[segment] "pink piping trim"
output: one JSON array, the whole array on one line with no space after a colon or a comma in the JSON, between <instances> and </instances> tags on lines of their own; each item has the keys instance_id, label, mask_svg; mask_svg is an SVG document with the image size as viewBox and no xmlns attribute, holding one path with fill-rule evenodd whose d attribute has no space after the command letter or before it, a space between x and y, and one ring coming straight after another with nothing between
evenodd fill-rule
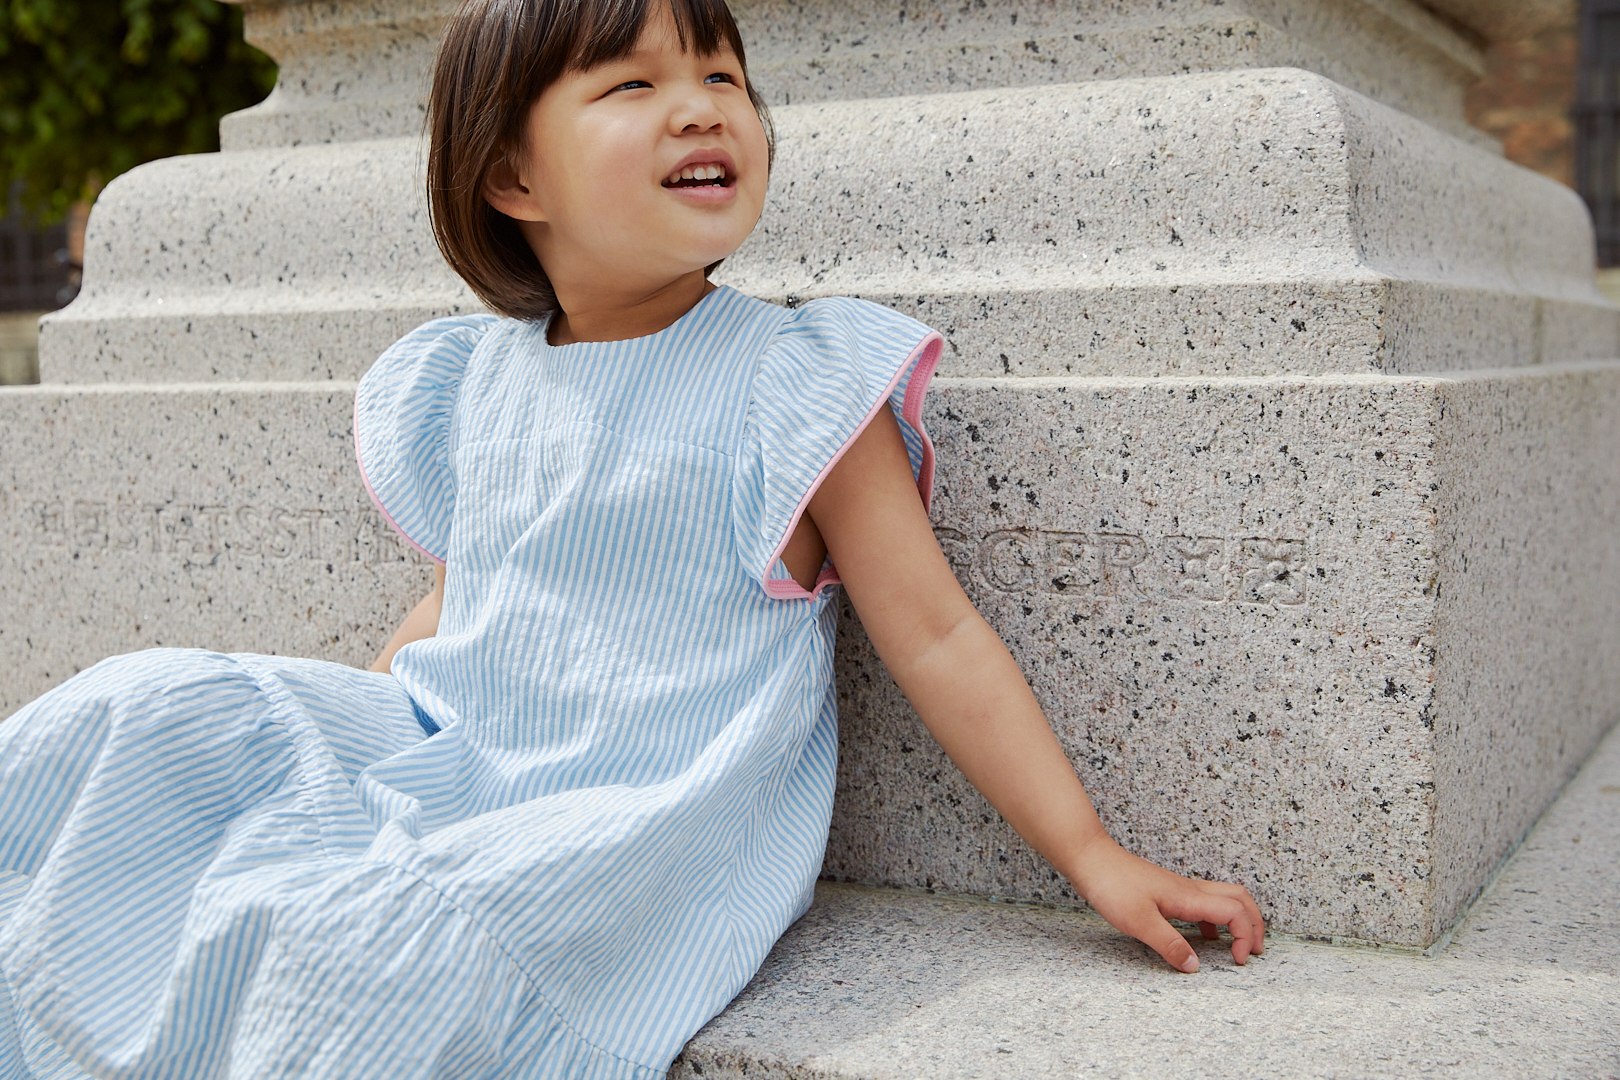
<instances>
[{"instance_id":1,"label":"pink piping trim","mask_svg":"<svg viewBox=\"0 0 1620 1080\"><path fill-rule=\"evenodd\" d=\"M921 424L920 413L923 397L936 369L943 345L943 338L936 332L930 332L912 351L890 380L884 393L862 422L816 477L791 517L782 539L767 563L766 574L776 564L813 496L832 469L881 410L887 407L894 388L915 361L915 367L902 404L902 416L920 437L922 452L917 481L925 512L929 509L934 471L934 452L931 440ZM816 599L828 585L842 583L835 565L828 565L822 569L809 592L792 579L762 578L766 593L775 599Z\"/></svg>"},{"instance_id":2,"label":"pink piping trim","mask_svg":"<svg viewBox=\"0 0 1620 1080\"><path fill-rule=\"evenodd\" d=\"M354 447L356 461L364 487L374 504L390 526L403 537L410 546L436 563L445 566L445 560L432 553L412 538L397 522L385 506L370 482L360 450L360 433L358 413L359 396L357 391L353 412L352 426L354 435Z\"/></svg>"}]
</instances>

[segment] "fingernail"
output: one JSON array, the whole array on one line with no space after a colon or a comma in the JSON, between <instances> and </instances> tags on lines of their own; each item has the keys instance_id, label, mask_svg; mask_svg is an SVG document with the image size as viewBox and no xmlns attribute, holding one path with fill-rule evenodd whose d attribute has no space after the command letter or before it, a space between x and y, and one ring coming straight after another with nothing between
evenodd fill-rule
<instances>
[{"instance_id":1,"label":"fingernail","mask_svg":"<svg viewBox=\"0 0 1620 1080\"><path fill-rule=\"evenodd\" d=\"M1191 973L1199 971L1199 962L1196 955L1190 955L1181 967L1182 972Z\"/></svg>"}]
</instances>

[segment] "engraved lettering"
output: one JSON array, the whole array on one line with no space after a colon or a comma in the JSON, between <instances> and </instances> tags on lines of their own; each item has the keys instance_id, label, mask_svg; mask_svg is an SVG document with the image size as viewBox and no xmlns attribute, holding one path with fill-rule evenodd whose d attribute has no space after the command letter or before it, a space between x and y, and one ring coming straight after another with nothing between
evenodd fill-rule
<instances>
[{"instance_id":1,"label":"engraved lettering","mask_svg":"<svg viewBox=\"0 0 1620 1080\"><path fill-rule=\"evenodd\" d=\"M326 553L325 558L334 563L341 561L346 563L359 562L356 538L347 523L328 515L324 515L316 524L320 535L319 548Z\"/></svg>"},{"instance_id":2,"label":"engraved lettering","mask_svg":"<svg viewBox=\"0 0 1620 1080\"><path fill-rule=\"evenodd\" d=\"M1004 530L989 534L978 546L978 562L980 571L993 586L1004 591L1029 591L1033 588L1034 568L1039 555L1026 532L1022 530Z\"/></svg>"},{"instance_id":3,"label":"engraved lettering","mask_svg":"<svg viewBox=\"0 0 1620 1080\"><path fill-rule=\"evenodd\" d=\"M305 541L304 558L317 559L321 557L317 536L319 523L324 513L318 509L307 509L296 513L302 521L302 529Z\"/></svg>"},{"instance_id":4,"label":"engraved lettering","mask_svg":"<svg viewBox=\"0 0 1620 1080\"><path fill-rule=\"evenodd\" d=\"M35 545L65 550L77 555L110 552L170 556L192 566L217 565L224 554L285 560L306 559L332 564L355 563L370 565L411 562L416 556L378 514L357 510L351 516L316 507L163 503L152 503L129 499L52 499L14 502Z\"/></svg>"},{"instance_id":5,"label":"engraved lettering","mask_svg":"<svg viewBox=\"0 0 1620 1080\"><path fill-rule=\"evenodd\" d=\"M75 500L72 510L72 541L75 549L104 548L109 544L108 515L107 503L84 500Z\"/></svg>"},{"instance_id":6,"label":"engraved lettering","mask_svg":"<svg viewBox=\"0 0 1620 1080\"><path fill-rule=\"evenodd\" d=\"M282 509L273 512L270 516L270 530L265 536L263 549L265 554L278 559L289 559L295 550L298 538L297 515L290 511Z\"/></svg>"},{"instance_id":7,"label":"engraved lettering","mask_svg":"<svg viewBox=\"0 0 1620 1080\"><path fill-rule=\"evenodd\" d=\"M222 506L202 506L197 508L195 519L199 526L211 560L217 560L223 549L224 520L227 514L226 508Z\"/></svg>"},{"instance_id":8,"label":"engraved lettering","mask_svg":"<svg viewBox=\"0 0 1620 1080\"><path fill-rule=\"evenodd\" d=\"M116 522L116 530L109 538L109 549L117 551L135 551L140 548L141 530L140 520L142 512L138 506L127 504L118 504L113 507L112 516Z\"/></svg>"},{"instance_id":9,"label":"engraved lettering","mask_svg":"<svg viewBox=\"0 0 1620 1080\"><path fill-rule=\"evenodd\" d=\"M164 506L147 504L144 508L150 513L150 546L149 550L155 553L164 553L168 550L165 543L166 528L164 518Z\"/></svg>"},{"instance_id":10,"label":"engraved lettering","mask_svg":"<svg viewBox=\"0 0 1620 1080\"><path fill-rule=\"evenodd\" d=\"M1046 563L1048 572L1045 576L1046 591L1054 591L1078 597L1095 597L1103 580L1097 564L1098 549L1088 542L1085 534L1065 532L1044 533L1047 539Z\"/></svg>"},{"instance_id":11,"label":"engraved lettering","mask_svg":"<svg viewBox=\"0 0 1620 1080\"><path fill-rule=\"evenodd\" d=\"M394 563L409 562L412 553L398 536L378 514L367 515L360 534L362 543L355 559L373 566Z\"/></svg>"},{"instance_id":12,"label":"engraved lettering","mask_svg":"<svg viewBox=\"0 0 1620 1080\"><path fill-rule=\"evenodd\" d=\"M947 561L964 591L971 587L971 567L973 548L967 537L959 531L951 528L940 528L935 530L936 538Z\"/></svg>"},{"instance_id":13,"label":"engraved lettering","mask_svg":"<svg viewBox=\"0 0 1620 1080\"><path fill-rule=\"evenodd\" d=\"M42 543L50 547L68 547L68 537L64 509L60 502L39 502L30 505L30 517L37 521Z\"/></svg>"},{"instance_id":14,"label":"engraved lettering","mask_svg":"<svg viewBox=\"0 0 1620 1080\"><path fill-rule=\"evenodd\" d=\"M1102 569L1106 593L1115 596L1139 597L1145 594L1136 576L1136 568L1148 559L1147 543L1139 535L1110 533L1100 535Z\"/></svg>"},{"instance_id":15,"label":"engraved lettering","mask_svg":"<svg viewBox=\"0 0 1620 1080\"><path fill-rule=\"evenodd\" d=\"M1197 601L1218 603L1226 601L1228 588L1224 557L1225 543L1217 537L1172 536L1167 539L1168 588L1172 596Z\"/></svg>"},{"instance_id":16,"label":"engraved lettering","mask_svg":"<svg viewBox=\"0 0 1620 1080\"><path fill-rule=\"evenodd\" d=\"M170 552L179 555L189 563L207 564L218 557L220 534L219 524L225 510L221 507L200 506L187 508L171 515L171 537Z\"/></svg>"},{"instance_id":17,"label":"engraved lettering","mask_svg":"<svg viewBox=\"0 0 1620 1080\"><path fill-rule=\"evenodd\" d=\"M231 546L236 553L243 556L251 556L259 553L262 534L264 530L263 516L259 508L250 504L237 507L233 516L234 522Z\"/></svg>"},{"instance_id":18,"label":"engraved lettering","mask_svg":"<svg viewBox=\"0 0 1620 1080\"><path fill-rule=\"evenodd\" d=\"M1241 589L1238 602L1254 604L1269 603L1292 606L1304 603L1304 588L1305 576L1299 564L1302 551L1301 541L1261 538L1244 538L1241 542Z\"/></svg>"},{"instance_id":19,"label":"engraved lettering","mask_svg":"<svg viewBox=\"0 0 1620 1080\"><path fill-rule=\"evenodd\" d=\"M976 541L968 530L942 526L933 530L961 585L971 593L975 587L1025 596L1038 594L1082 601L1161 598L1209 604L1231 602L1296 606L1306 602L1306 545L1304 539L1174 535L1157 538L1122 532L1087 534L1056 530L1010 529L992 531Z\"/></svg>"}]
</instances>

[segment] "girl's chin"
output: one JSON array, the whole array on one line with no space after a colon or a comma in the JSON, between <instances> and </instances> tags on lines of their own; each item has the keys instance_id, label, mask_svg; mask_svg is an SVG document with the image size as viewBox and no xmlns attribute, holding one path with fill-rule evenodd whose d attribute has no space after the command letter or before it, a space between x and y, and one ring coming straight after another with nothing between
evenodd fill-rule
<instances>
[{"instance_id":1,"label":"girl's chin","mask_svg":"<svg viewBox=\"0 0 1620 1080\"><path fill-rule=\"evenodd\" d=\"M741 239L733 242L720 243L694 244L690 250L689 260L700 269L722 260L732 257L742 245Z\"/></svg>"}]
</instances>

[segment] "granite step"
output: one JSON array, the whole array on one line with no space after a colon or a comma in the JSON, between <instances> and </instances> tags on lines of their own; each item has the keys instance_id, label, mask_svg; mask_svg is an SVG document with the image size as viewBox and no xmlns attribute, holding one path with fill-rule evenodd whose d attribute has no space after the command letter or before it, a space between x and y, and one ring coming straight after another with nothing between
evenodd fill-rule
<instances>
[{"instance_id":1,"label":"granite step","mask_svg":"<svg viewBox=\"0 0 1620 1080\"><path fill-rule=\"evenodd\" d=\"M1427 953L1335 945L1269 932L1265 952L1239 968L1232 962L1228 942L1203 942L1193 927L1182 927L1200 955L1201 971L1183 975L1093 914L820 881L812 908L780 940L746 989L689 1042L669 1076L710 1080L965 1080L1094 1076L1151 1078L1388 1077L1551 1078L1620 1076L1620 938L1613 933L1614 896L1620 893L1620 730L1614 730L1555 802L1448 940Z\"/></svg>"}]
</instances>

